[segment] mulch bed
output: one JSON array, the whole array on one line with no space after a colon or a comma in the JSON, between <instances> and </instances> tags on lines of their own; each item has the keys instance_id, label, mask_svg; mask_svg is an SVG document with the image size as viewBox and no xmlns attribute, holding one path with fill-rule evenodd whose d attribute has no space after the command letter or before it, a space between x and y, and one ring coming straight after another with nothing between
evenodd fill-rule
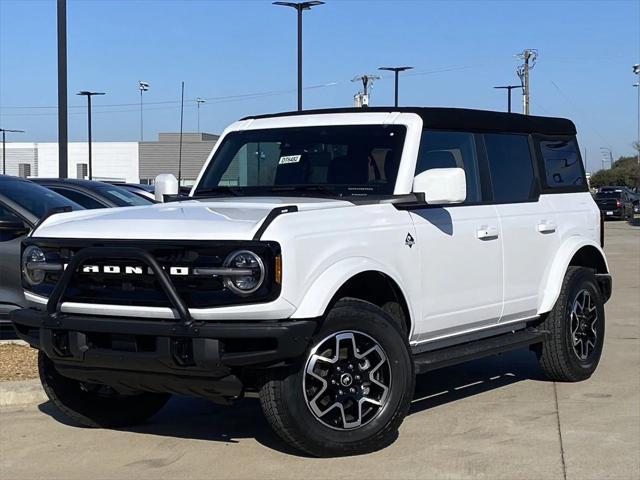
<instances>
[{"instance_id":1,"label":"mulch bed","mask_svg":"<svg viewBox=\"0 0 640 480\"><path fill-rule=\"evenodd\" d=\"M0 381L17 381L38 378L37 355L37 350L26 346L13 344L0 344Z\"/></svg>"}]
</instances>

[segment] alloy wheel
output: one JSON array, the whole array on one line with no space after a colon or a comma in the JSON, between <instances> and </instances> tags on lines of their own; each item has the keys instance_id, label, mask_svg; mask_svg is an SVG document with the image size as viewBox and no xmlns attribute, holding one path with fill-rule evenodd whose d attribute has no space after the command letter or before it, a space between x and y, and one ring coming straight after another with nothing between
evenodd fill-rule
<instances>
[{"instance_id":1,"label":"alloy wheel","mask_svg":"<svg viewBox=\"0 0 640 480\"><path fill-rule=\"evenodd\" d=\"M391 382L391 370L388 358L382 347L373 338L359 331L341 331L328 336L318 343L310 353L304 369L303 388L306 403L313 415L326 426L338 430L350 430L364 426L376 417L383 409L388 399Z\"/></svg>"},{"instance_id":2,"label":"alloy wheel","mask_svg":"<svg viewBox=\"0 0 640 480\"><path fill-rule=\"evenodd\" d=\"M598 336L596 326L598 319L598 311L595 303L589 291L583 289L578 292L573 302L570 314L571 336L573 349L578 358L583 361L588 359L595 349L598 340Z\"/></svg>"}]
</instances>

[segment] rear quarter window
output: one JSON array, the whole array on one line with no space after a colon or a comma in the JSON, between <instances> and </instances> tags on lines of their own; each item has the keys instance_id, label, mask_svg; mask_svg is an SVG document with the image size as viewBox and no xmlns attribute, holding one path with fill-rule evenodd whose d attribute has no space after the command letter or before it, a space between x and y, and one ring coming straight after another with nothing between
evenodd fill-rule
<instances>
[{"instance_id":1,"label":"rear quarter window","mask_svg":"<svg viewBox=\"0 0 640 480\"><path fill-rule=\"evenodd\" d=\"M584 170L581 160L577 143L574 138L557 138L553 139L539 139L537 140L545 172L545 176L546 186L552 189L565 188L586 188L586 182Z\"/></svg>"}]
</instances>

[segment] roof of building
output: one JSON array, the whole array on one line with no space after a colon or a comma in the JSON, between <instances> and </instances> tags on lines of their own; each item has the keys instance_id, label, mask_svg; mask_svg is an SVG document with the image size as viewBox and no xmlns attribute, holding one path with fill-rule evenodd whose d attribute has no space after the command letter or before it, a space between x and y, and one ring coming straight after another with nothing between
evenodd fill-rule
<instances>
[{"instance_id":1,"label":"roof of building","mask_svg":"<svg viewBox=\"0 0 640 480\"><path fill-rule=\"evenodd\" d=\"M415 113L421 117L425 128L455 130L483 131L521 133L536 133L550 135L576 135L576 129L574 124L570 119L551 117L545 117L493 111L457 108L427 107L368 107L364 108L344 108L309 110L284 112L272 114L246 117L242 120L251 119L260 119L290 116L347 113L370 113L379 112L383 113L400 112Z\"/></svg>"}]
</instances>

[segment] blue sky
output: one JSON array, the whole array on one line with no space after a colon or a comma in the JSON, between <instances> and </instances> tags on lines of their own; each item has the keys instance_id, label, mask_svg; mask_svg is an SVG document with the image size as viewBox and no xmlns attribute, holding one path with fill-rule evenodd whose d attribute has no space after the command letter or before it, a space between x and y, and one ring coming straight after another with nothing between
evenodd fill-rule
<instances>
[{"instance_id":1,"label":"blue sky","mask_svg":"<svg viewBox=\"0 0 640 480\"><path fill-rule=\"evenodd\" d=\"M305 89L305 108L349 106L358 87L349 79L388 64L413 65L415 70L401 79L401 105L450 106L500 110L506 108L506 94L491 87L519 81L514 72L519 62L513 55L525 48L539 49L539 60L532 73L532 114L565 116L575 120L590 171L600 167L600 147L611 147L615 156L631 154L636 134L636 93L631 66L640 61L640 1L473 1L327 0L327 4L305 13L304 77ZM159 132L179 130L180 81L186 81L185 131L196 131L196 96L209 99L201 110L201 130L218 134L225 125L245 115L295 109L296 40L294 10L272 6L270 1L68 0L69 106L84 107L83 100L73 94L84 89L108 92L94 100L94 139L98 141L123 141L139 139L138 79L148 81L152 88L145 95L145 139L154 139ZM0 0L0 126L28 131L10 138L25 141L53 141L57 140L56 108L22 108L27 107L55 107L57 101L55 0ZM70 108L69 134L72 141L86 140L85 108ZM372 105L390 105L393 100L393 83L388 75L373 86ZM514 109L521 110L521 95L514 91ZM257 93L254 97L237 97Z\"/></svg>"}]
</instances>

